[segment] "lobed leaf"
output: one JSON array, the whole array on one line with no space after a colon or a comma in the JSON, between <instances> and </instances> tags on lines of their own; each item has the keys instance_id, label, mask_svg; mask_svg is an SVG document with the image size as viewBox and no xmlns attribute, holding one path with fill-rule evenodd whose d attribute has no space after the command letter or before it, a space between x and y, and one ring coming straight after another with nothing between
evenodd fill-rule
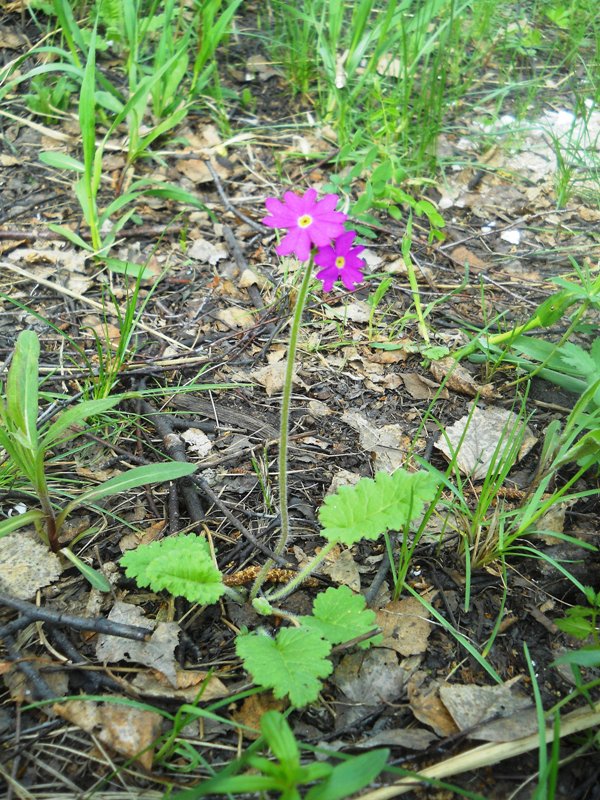
<instances>
[{"instance_id":1,"label":"lobed leaf","mask_svg":"<svg viewBox=\"0 0 600 800\"><path fill-rule=\"evenodd\" d=\"M210 549L205 538L192 533L188 534L172 536L145 544L141 544L136 548L125 553L119 561L126 569L127 577L134 578L140 587L149 587L151 580L146 570L154 560L163 558L170 553L181 558L190 558L211 559Z\"/></svg>"},{"instance_id":2,"label":"lobed leaf","mask_svg":"<svg viewBox=\"0 0 600 800\"><path fill-rule=\"evenodd\" d=\"M294 707L302 707L316 700L322 685L320 679L328 676L334 668L327 657L331 650L331 644L323 639L315 632L303 627L281 629L275 639L262 632L239 634L236 640L236 651L256 684L273 690L275 698L282 698L287 695Z\"/></svg>"},{"instance_id":3,"label":"lobed leaf","mask_svg":"<svg viewBox=\"0 0 600 800\"><path fill-rule=\"evenodd\" d=\"M361 478L355 486L341 486L338 492L326 498L319 512L320 523L323 527L322 535L328 540L341 542L349 546L364 538L373 540L388 530L400 530L422 512L424 504L432 500L435 495L438 484L436 476L423 471L411 473L399 468L394 473L378 472L374 479Z\"/></svg>"},{"instance_id":4,"label":"lobed leaf","mask_svg":"<svg viewBox=\"0 0 600 800\"><path fill-rule=\"evenodd\" d=\"M316 632L333 645L349 641L370 631L377 627L376 616L372 610L366 608L365 598L361 595L355 594L346 586L341 586L337 588L330 588L318 594L313 604L313 616L300 616L300 621L305 627ZM382 641L382 636L378 635L360 643L359 647L364 649Z\"/></svg>"},{"instance_id":5,"label":"lobed leaf","mask_svg":"<svg viewBox=\"0 0 600 800\"><path fill-rule=\"evenodd\" d=\"M167 590L171 595L184 597L190 602L205 605L215 604L224 593L225 589L220 571L211 561L198 560L192 561L182 559L175 554L171 553L162 559L155 559L147 568L146 573L150 581L150 585L153 591Z\"/></svg>"}]
</instances>

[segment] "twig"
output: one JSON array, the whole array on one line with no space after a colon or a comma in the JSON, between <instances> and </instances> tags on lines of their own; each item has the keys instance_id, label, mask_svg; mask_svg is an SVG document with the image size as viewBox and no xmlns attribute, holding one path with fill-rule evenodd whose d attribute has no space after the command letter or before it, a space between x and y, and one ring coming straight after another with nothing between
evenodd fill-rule
<instances>
[{"instance_id":1,"label":"twig","mask_svg":"<svg viewBox=\"0 0 600 800\"><path fill-rule=\"evenodd\" d=\"M156 225L141 225L122 229L119 232L119 238L125 239L136 238L147 238L157 236L180 234L184 227L183 225L174 225L167 228ZM0 229L0 240L17 241L33 241L38 240L61 241L60 235L51 231L41 230L34 230ZM85 241L92 240L89 232L83 231L78 234ZM37 206L55 195L39 199L36 203ZM0 224L10 218L4 217Z\"/></svg>"},{"instance_id":2,"label":"twig","mask_svg":"<svg viewBox=\"0 0 600 800\"><path fill-rule=\"evenodd\" d=\"M5 268L23 277L32 282L46 287L58 293L87 305L106 314L106 306L99 302L72 291L69 289L54 282L35 275L20 267L7 261L0 261L0 268ZM193 349L182 344L152 327L138 320L136 324L140 329L153 336L162 340L175 347L189 352ZM125 316L125 309L120 309L121 313Z\"/></svg>"},{"instance_id":3,"label":"twig","mask_svg":"<svg viewBox=\"0 0 600 800\"><path fill-rule=\"evenodd\" d=\"M205 480L198 476L192 475L191 480L198 486L204 494L224 515L233 526L249 541L266 556L281 565L285 566L289 563L284 557L278 557L249 531L237 517L231 513L225 505L212 490Z\"/></svg>"},{"instance_id":4,"label":"twig","mask_svg":"<svg viewBox=\"0 0 600 800\"><path fill-rule=\"evenodd\" d=\"M256 222L235 208L231 203L225 194L222 183L210 160L208 158L203 162L206 164L207 168L210 173L218 193L226 209L235 215L242 221L249 225L252 229L257 231L263 235L269 230L266 227Z\"/></svg>"},{"instance_id":5,"label":"twig","mask_svg":"<svg viewBox=\"0 0 600 800\"><path fill-rule=\"evenodd\" d=\"M12 636L9 634L3 637L6 650L9 658L25 676L33 687L34 694L38 700L45 700L54 698L56 695L27 658L19 654L15 641Z\"/></svg>"},{"instance_id":6,"label":"twig","mask_svg":"<svg viewBox=\"0 0 600 800\"><path fill-rule=\"evenodd\" d=\"M143 641L154 632L150 629L116 622L103 618L86 618L62 613L46 607L42 608L23 600L0 594L0 604L16 610L33 620L38 620L79 630L91 631L108 634L138 641Z\"/></svg>"},{"instance_id":7,"label":"twig","mask_svg":"<svg viewBox=\"0 0 600 800\"><path fill-rule=\"evenodd\" d=\"M141 412L147 417L163 440L164 446L169 456L176 461L188 463L183 441L175 432L166 414L162 414L147 401L139 398L138 404ZM198 494L190 478L182 478L180 484L182 493L190 519L195 523L203 520L205 516Z\"/></svg>"}]
</instances>

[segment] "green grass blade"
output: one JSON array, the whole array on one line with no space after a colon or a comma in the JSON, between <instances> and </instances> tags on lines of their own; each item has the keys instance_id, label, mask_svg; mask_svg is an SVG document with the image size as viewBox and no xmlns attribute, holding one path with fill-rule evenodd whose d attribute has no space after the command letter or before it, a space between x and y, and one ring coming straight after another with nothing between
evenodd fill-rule
<instances>
[{"instance_id":1,"label":"green grass blade","mask_svg":"<svg viewBox=\"0 0 600 800\"><path fill-rule=\"evenodd\" d=\"M12 362L8 373L6 385L6 409L10 425L19 430L23 437L23 442L32 452L36 450L38 445L37 419L39 403L38 394L39 372L39 355L40 349L38 337L33 331L25 330L20 333L16 345Z\"/></svg>"}]
</instances>

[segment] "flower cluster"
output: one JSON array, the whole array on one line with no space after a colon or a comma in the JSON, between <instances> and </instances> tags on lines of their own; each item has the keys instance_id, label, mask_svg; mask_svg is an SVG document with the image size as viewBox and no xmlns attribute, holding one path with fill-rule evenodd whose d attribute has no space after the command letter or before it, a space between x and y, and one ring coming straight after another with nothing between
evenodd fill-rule
<instances>
[{"instance_id":1,"label":"flower cluster","mask_svg":"<svg viewBox=\"0 0 600 800\"><path fill-rule=\"evenodd\" d=\"M355 231L346 231L344 227L347 215L334 209L340 199L334 194L329 194L317 201L317 191L309 188L302 197L290 191L284 194L283 202L276 198L267 198L265 204L269 215L261 221L269 227L289 230L275 250L280 255L294 255L301 260L307 260L314 252L314 263L322 268L315 276L323 282L323 291L330 291L339 278L347 290L352 291L362 282L365 263L359 256L364 246L352 246L356 235Z\"/></svg>"}]
</instances>

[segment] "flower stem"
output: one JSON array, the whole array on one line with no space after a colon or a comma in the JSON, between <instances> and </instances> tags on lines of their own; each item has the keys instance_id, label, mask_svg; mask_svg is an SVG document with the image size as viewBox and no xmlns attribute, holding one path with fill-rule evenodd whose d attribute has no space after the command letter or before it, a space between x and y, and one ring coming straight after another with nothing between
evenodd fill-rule
<instances>
[{"instance_id":1,"label":"flower stem","mask_svg":"<svg viewBox=\"0 0 600 800\"><path fill-rule=\"evenodd\" d=\"M302 317L312 277L313 259L311 254L297 297L292 321L281 405L278 469L279 495L280 501L280 532L278 541L274 551L275 556L280 556L284 551L288 543L290 531L289 522L288 497L288 475L287 468L289 429L289 422L295 365L295 359ZM250 595L252 601L256 596L274 562L269 558L260 571L254 582Z\"/></svg>"},{"instance_id":2,"label":"flower stem","mask_svg":"<svg viewBox=\"0 0 600 800\"><path fill-rule=\"evenodd\" d=\"M309 563L290 581L277 591L267 596L268 602L281 600L288 595L298 586L310 576L322 562L326 559L329 554L340 542L334 541L329 541Z\"/></svg>"}]
</instances>

